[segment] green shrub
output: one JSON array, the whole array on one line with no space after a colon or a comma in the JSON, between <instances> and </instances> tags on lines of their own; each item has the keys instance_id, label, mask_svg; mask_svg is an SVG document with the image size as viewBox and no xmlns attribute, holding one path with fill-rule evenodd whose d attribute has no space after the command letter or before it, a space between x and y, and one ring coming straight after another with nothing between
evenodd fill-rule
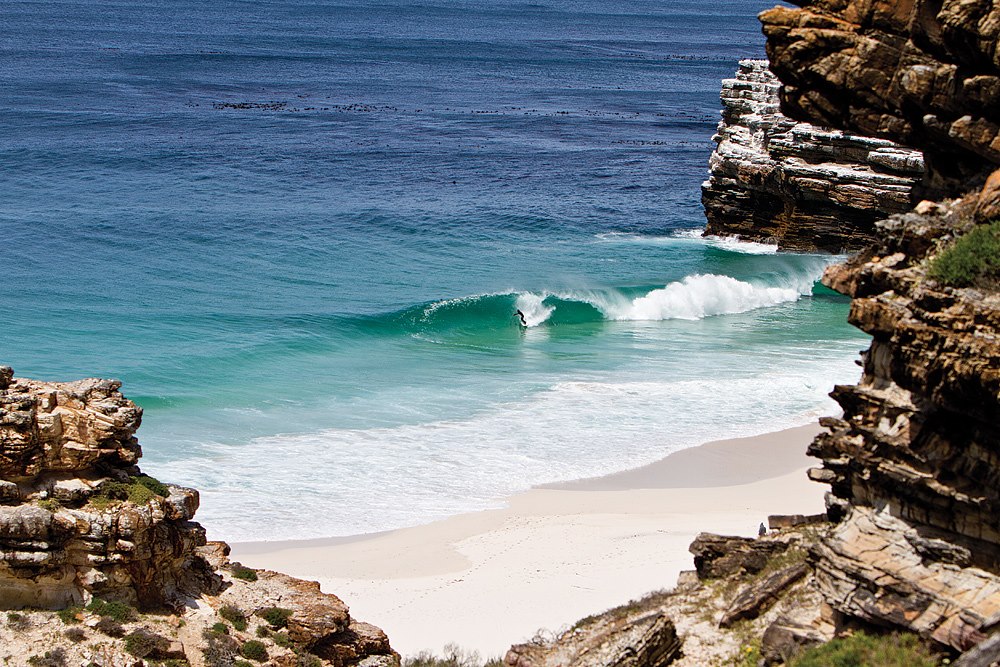
<instances>
[{"instance_id":1,"label":"green shrub","mask_svg":"<svg viewBox=\"0 0 1000 667\"><path fill-rule=\"evenodd\" d=\"M255 633L257 637L262 638L266 638L271 635L271 631L265 626L262 625L257 627Z\"/></svg>"},{"instance_id":2,"label":"green shrub","mask_svg":"<svg viewBox=\"0 0 1000 667\"><path fill-rule=\"evenodd\" d=\"M212 632L225 635L229 634L228 626L224 623L220 622L216 622L211 628Z\"/></svg>"},{"instance_id":3,"label":"green shrub","mask_svg":"<svg viewBox=\"0 0 1000 667\"><path fill-rule=\"evenodd\" d=\"M159 651L165 651L169 645L169 641L164 637L140 628L128 634L125 638L125 650L130 654L139 658L143 658Z\"/></svg>"},{"instance_id":4,"label":"green shrub","mask_svg":"<svg viewBox=\"0 0 1000 667\"><path fill-rule=\"evenodd\" d=\"M272 628L277 629L286 628L288 620L293 614L293 610L276 607L268 607L257 612L257 615L264 619Z\"/></svg>"},{"instance_id":5,"label":"green shrub","mask_svg":"<svg viewBox=\"0 0 1000 667\"><path fill-rule=\"evenodd\" d=\"M273 634L272 639L277 646L288 648L291 644L291 639L287 633L277 633Z\"/></svg>"},{"instance_id":6,"label":"green shrub","mask_svg":"<svg viewBox=\"0 0 1000 667\"><path fill-rule=\"evenodd\" d=\"M260 662L265 662L268 658L268 653L265 646L262 642L255 640L249 640L244 643L241 649L241 655L246 658Z\"/></svg>"},{"instance_id":7,"label":"green shrub","mask_svg":"<svg viewBox=\"0 0 1000 667\"><path fill-rule=\"evenodd\" d=\"M976 286L994 288L1000 278L1000 220L992 223L975 227L931 260L928 273L929 277L944 284L957 287Z\"/></svg>"},{"instance_id":8,"label":"green shrub","mask_svg":"<svg viewBox=\"0 0 1000 667\"><path fill-rule=\"evenodd\" d=\"M226 620L228 620L237 631L245 631L247 628L247 619L244 613L236 607L231 605L226 605L219 609L219 615Z\"/></svg>"},{"instance_id":9,"label":"green shrub","mask_svg":"<svg viewBox=\"0 0 1000 667\"><path fill-rule=\"evenodd\" d=\"M787 663L789 667L936 667L941 663L938 657L922 644L916 635L908 634L892 634L875 636L860 632L851 636L833 640L825 644L809 649Z\"/></svg>"},{"instance_id":10,"label":"green shrub","mask_svg":"<svg viewBox=\"0 0 1000 667\"><path fill-rule=\"evenodd\" d=\"M233 577L244 581L253 582L258 580L258 576L255 570L243 566L237 563L233 565L231 569Z\"/></svg>"},{"instance_id":11,"label":"green shrub","mask_svg":"<svg viewBox=\"0 0 1000 667\"><path fill-rule=\"evenodd\" d=\"M104 509L117 502L126 501L138 505L146 504L158 496L169 496L169 488L154 478L144 475L130 477L128 482L108 481L101 485L98 493L90 498L89 502L97 509Z\"/></svg>"},{"instance_id":12,"label":"green shrub","mask_svg":"<svg viewBox=\"0 0 1000 667\"><path fill-rule=\"evenodd\" d=\"M82 609L78 606L71 606L57 611L56 614L64 624L72 624L79 623L81 620L80 616Z\"/></svg>"},{"instance_id":13,"label":"green shrub","mask_svg":"<svg viewBox=\"0 0 1000 667\"><path fill-rule=\"evenodd\" d=\"M244 660L237 660L233 663L233 667L253 667L252 663L249 662Z\"/></svg>"},{"instance_id":14,"label":"green shrub","mask_svg":"<svg viewBox=\"0 0 1000 667\"><path fill-rule=\"evenodd\" d=\"M105 601L95 597L87 607L87 610L100 616L107 617L119 622L128 622L133 620L137 617L137 613L135 609L126 603L118 601Z\"/></svg>"}]
</instances>

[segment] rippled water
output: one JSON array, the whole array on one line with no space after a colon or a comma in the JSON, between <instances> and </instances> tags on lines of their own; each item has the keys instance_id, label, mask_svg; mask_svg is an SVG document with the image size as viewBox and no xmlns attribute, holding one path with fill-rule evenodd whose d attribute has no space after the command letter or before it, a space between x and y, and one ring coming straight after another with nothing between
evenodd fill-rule
<instances>
[{"instance_id":1,"label":"rippled water","mask_svg":"<svg viewBox=\"0 0 1000 667\"><path fill-rule=\"evenodd\" d=\"M57 379L97 375L121 378L126 394L144 406L144 468L160 478L199 487L210 536L230 540L338 535L392 528L490 504L533 483L595 474L640 464L705 439L762 432L833 410L826 391L857 376L853 360L864 339L844 323L847 302L813 284L828 258L767 253L767 248L701 240L690 232L704 224L698 195L719 114L719 80L732 75L738 59L763 53L755 14L771 2L408 2L7 2L0 25L0 183L2 358L21 375Z\"/></svg>"}]
</instances>

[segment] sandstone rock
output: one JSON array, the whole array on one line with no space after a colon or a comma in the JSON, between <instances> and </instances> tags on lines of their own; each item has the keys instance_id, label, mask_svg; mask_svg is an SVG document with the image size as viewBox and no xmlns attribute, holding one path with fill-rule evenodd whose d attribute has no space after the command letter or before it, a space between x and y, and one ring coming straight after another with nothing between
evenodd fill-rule
<instances>
[{"instance_id":1,"label":"sandstone rock","mask_svg":"<svg viewBox=\"0 0 1000 667\"><path fill-rule=\"evenodd\" d=\"M975 213L976 220L981 223L991 222L996 220L1000 220L1000 168L989 176L980 193L976 204Z\"/></svg>"},{"instance_id":2,"label":"sandstone rock","mask_svg":"<svg viewBox=\"0 0 1000 667\"><path fill-rule=\"evenodd\" d=\"M778 7L761 14L771 66L782 81L782 110L794 118L922 148L928 161L931 189L942 195L958 195L971 184L980 183L1000 162L1000 64L996 46L1000 31L1000 8L989 0L944 0L938 3L844 0L794 0L802 9Z\"/></svg>"},{"instance_id":3,"label":"sandstone rock","mask_svg":"<svg viewBox=\"0 0 1000 667\"><path fill-rule=\"evenodd\" d=\"M694 556L694 563L699 577L703 579L727 576L741 571L751 573L756 573L763 569L773 555L785 550L788 545L783 542L740 537L713 535L709 533L700 533L688 548Z\"/></svg>"},{"instance_id":4,"label":"sandstone rock","mask_svg":"<svg viewBox=\"0 0 1000 667\"><path fill-rule=\"evenodd\" d=\"M832 638L832 633L827 634L813 626L797 624L783 619L774 622L767 627L761 639L761 652L766 664L784 664L792 657L813 646L824 643Z\"/></svg>"},{"instance_id":5,"label":"sandstone rock","mask_svg":"<svg viewBox=\"0 0 1000 667\"><path fill-rule=\"evenodd\" d=\"M997 667L1000 663L1000 633L993 635L976 646L964 654L957 660L953 663L953 667Z\"/></svg>"},{"instance_id":6,"label":"sandstone rock","mask_svg":"<svg viewBox=\"0 0 1000 667\"><path fill-rule=\"evenodd\" d=\"M990 626L990 618L1000 613L1000 576L980 569L927 560L906 537L916 531L909 525L886 511L880 512L868 507L856 506L831 534L814 548L815 579L823 597L844 614L876 625L902 627L960 651L967 650L985 639L984 629Z\"/></svg>"},{"instance_id":7,"label":"sandstone rock","mask_svg":"<svg viewBox=\"0 0 1000 667\"><path fill-rule=\"evenodd\" d=\"M768 515L768 525L769 529L774 530L810 525L826 522L828 516L824 513L811 515L793 514L795 515Z\"/></svg>"},{"instance_id":8,"label":"sandstone rock","mask_svg":"<svg viewBox=\"0 0 1000 667\"><path fill-rule=\"evenodd\" d=\"M921 152L903 148L884 140L862 137L794 121L779 112L779 81L770 71L766 60L741 60L736 78L724 81L722 91L723 117L715 138L718 145L710 160L710 179L702 185L702 199L708 221L706 234L730 236L735 235L743 239L776 243L782 249L839 251L859 248L873 241L874 222L892 213L909 210L912 186L924 175Z\"/></svg>"},{"instance_id":9,"label":"sandstone rock","mask_svg":"<svg viewBox=\"0 0 1000 667\"><path fill-rule=\"evenodd\" d=\"M796 563L771 574L761 581L748 583L736 595L720 622L720 627L730 627L735 623L742 620L756 618L764 611L773 605L788 588L802 579L808 574L809 570L804 563Z\"/></svg>"},{"instance_id":10,"label":"sandstone rock","mask_svg":"<svg viewBox=\"0 0 1000 667\"><path fill-rule=\"evenodd\" d=\"M141 421L142 410L121 395L119 381L91 379L68 383L46 383L23 379L5 379L0 384L0 429L4 435L0 442L0 477L8 481L29 481L44 473L85 471L98 466L120 468L135 464L141 452L134 434Z\"/></svg>"},{"instance_id":11,"label":"sandstone rock","mask_svg":"<svg viewBox=\"0 0 1000 667\"><path fill-rule=\"evenodd\" d=\"M505 664L515 667L557 667L567 665L578 667L662 667L672 664L681 654L681 641L671 620L661 613L653 613L639 617L600 622L600 626L574 635L572 630L550 644L534 643L514 645L504 657Z\"/></svg>"}]
</instances>

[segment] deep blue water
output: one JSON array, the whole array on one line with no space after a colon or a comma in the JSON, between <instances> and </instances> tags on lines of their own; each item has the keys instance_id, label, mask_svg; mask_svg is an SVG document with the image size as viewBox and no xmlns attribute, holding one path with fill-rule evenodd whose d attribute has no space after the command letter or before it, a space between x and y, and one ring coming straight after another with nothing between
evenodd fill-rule
<instances>
[{"instance_id":1,"label":"deep blue water","mask_svg":"<svg viewBox=\"0 0 1000 667\"><path fill-rule=\"evenodd\" d=\"M861 336L845 324L846 303L812 284L829 258L766 254L703 241L683 232L704 226L699 194L719 113L719 80L732 75L738 59L764 53L755 15L771 1L658 2L290 2L5 2L0 14L0 234L5 252L0 267L1 359L20 375L53 379L106 376L123 379L125 393L144 407L144 469L169 481L196 486L204 493L200 518L216 538L309 537L381 530L485 505L532 483L596 474L646 462L684 445L796 423L832 409L825 395L834 382L852 380ZM531 327L518 327L516 309L525 312Z\"/></svg>"}]
</instances>

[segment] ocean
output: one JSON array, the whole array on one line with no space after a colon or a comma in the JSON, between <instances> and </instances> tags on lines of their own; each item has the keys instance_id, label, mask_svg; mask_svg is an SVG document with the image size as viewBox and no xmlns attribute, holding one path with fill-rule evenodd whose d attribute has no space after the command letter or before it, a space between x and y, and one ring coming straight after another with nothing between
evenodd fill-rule
<instances>
[{"instance_id":1,"label":"ocean","mask_svg":"<svg viewBox=\"0 0 1000 667\"><path fill-rule=\"evenodd\" d=\"M830 256L773 253L771 247L699 238L704 220L699 198L719 114L719 80L733 75L738 59L764 55L756 14L772 1L577 0L191 1L9 0L0 20L0 165L2 262L0 266L1 360L20 376L59 380L98 376L122 379L124 393L143 407L143 470L161 479L199 489L209 538L235 541L352 535L414 525L459 512L498 506L505 496L537 484L601 474L640 465L707 440L768 432L836 412L827 394L835 383L856 381L864 336L846 324L847 301L816 283Z\"/></svg>"}]
</instances>

